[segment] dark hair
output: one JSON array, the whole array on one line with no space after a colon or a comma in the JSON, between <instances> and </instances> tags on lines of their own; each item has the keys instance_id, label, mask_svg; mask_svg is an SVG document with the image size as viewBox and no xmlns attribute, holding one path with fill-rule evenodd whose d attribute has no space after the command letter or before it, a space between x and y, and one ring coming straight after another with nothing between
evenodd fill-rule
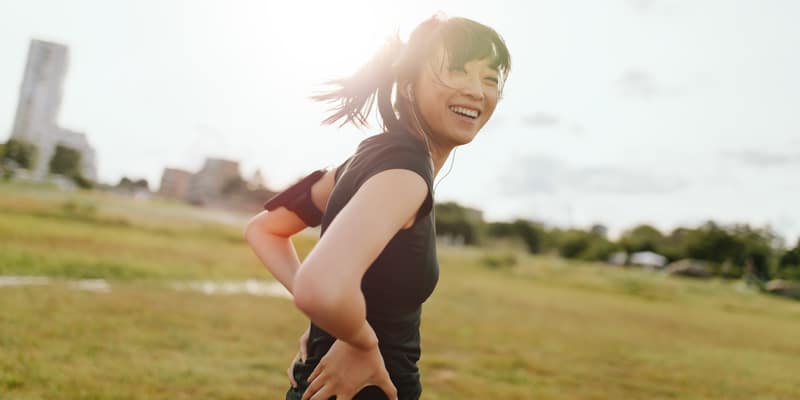
<instances>
[{"instance_id":1,"label":"dark hair","mask_svg":"<svg viewBox=\"0 0 800 400\"><path fill-rule=\"evenodd\" d=\"M494 56L491 67L497 70L499 75L498 87L500 95L510 69L510 55L503 39L494 29L467 18L455 17L449 18L440 13L435 15L419 24L410 35L407 44L403 43L397 32L388 38L383 46L355 73L349 77L331 80L324 83L337 86L338 88L310 97L314 100L337 104L329 110L334 112L322 121L322 124L332 124L343 118L340 127L350 122L357 127L368 127L367 119L376 100L384 130L392 129L398 122L395 112L396 107L402 118L406 107L401 96L397 96L399 104L395 107L391 101L392 91L396 84L403 84L414 81L421 71L424 64L436 49L438 44L442 44L449 61L449 69L461 68L469 61Z\"/></svg>"}]
</instances>

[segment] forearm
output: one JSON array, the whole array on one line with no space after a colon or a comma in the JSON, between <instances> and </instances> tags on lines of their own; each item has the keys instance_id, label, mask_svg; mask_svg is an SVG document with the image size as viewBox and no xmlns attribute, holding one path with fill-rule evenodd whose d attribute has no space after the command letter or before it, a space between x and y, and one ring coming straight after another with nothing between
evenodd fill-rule
<instances>
[{"instance_id":1,"label":"forearm","mask_svg":"<svg viewBox=\"0 0 800 400\"><path fill-rule=\"evenodd\" d=\"M296 272L301 264L293 243L290 238L273 235L269 233L256 230L252 230L247 233L247 241L254 253L276 279L283 284L290 293L294 293L293 284Z\"/></svg>"},{"instance_id":2,"label":"forearm","mask_svg":"<svg viewBox=\"0 0 800 400\"><path fill-rule=\"evenodd\" d=\"M309 278L299 276L303 273L302 267L295 278L296 294L294 298L298 309L308 316L312 322L333 336L354 346L365 350L377 346L378 339L374 331L366 320L366 304L360 287L352 287L336 291L333 282L327 282L319 276Z\"/></svg>"}]
</instances>

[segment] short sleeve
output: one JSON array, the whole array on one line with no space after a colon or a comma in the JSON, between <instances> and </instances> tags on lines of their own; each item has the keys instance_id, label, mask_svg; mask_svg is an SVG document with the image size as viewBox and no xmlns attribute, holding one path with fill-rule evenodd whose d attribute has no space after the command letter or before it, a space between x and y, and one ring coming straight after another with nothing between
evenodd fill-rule
<instances>
[{"instance_id":1,"label":"short sleeve","mask_svg":"<svg viewBox=\"0 0 800 400\"><path fill-rule=\"evenodd\" d=\"M353 157L352 156L348 158L337 167L334 176L334 182L338 182L339 178L341 175L349 165L349 164Z\"/></svg>"},{"instance_id":2,"label":"short sleeve","mask_svg":"<svg viewBox=\"0 0 800 400\"><path fill-rule=\"evenodd\" d=\"M428 188L425 198L418 211L415 221L415 223L429 214L433 207L432 184L432 170L428 156L415 149L405 146L391 146L374 155L373 161L364 174L360 179L361 183L365 182L368 178L382 171L392 169L405 169L413 171L423 178Z\"/></svg>"}]
</instances>

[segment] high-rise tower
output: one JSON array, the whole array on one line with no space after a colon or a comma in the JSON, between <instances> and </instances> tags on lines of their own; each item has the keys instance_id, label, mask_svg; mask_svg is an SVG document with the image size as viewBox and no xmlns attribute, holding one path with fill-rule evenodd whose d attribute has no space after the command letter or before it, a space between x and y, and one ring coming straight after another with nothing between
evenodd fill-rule
<instances>
[{"instance_id":1,"label":"high-rise tower","mask_svg":"<svg viewBox=\"0 0 800 400\"><path fill-rule=\"evenodd\" d=\"M47 175L49 162L58 144L72 148L80 152L82 161L81 169L83 176L96 181L95 151L89 144L84 134L64 129L58 126L58 119L63 93L63 83L66 75L69 55L67 46L61 44L33 39L30 44L26 66L20 90L18 106L11 137L29 142L35 145L37 149L36 161L33 167L33 176L40 179Z\"/></svg>"}]
</instances>

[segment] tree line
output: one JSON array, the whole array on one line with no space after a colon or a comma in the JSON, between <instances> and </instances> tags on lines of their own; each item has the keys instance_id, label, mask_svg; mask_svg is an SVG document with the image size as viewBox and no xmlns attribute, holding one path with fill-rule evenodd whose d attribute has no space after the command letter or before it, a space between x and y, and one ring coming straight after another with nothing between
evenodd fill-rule
<instances>
[{"instance_id":1,"label":"tree line","mask_svg":"<svg viewBox=\"0 0 800 400\"><path fill-rule=\"evenodd\" d=\"M787 247L781 237L769 227L754 227L747 224L732 224L724 225L710 220L696 227L678 227L669 232L662 232L649 224L642 224L626 230L615 240L609 239L605 226L597 224L586 228L562 228L548 226L540 222L522 219L505 222L485 222L477 210L461 206L454 202L436 203L435 214L437 235L460 238L465 245L486 245L497 239L511 239L519 242L532 254L555 254L565 258L589 261L608 261L612 254L619 252L631 253L649 251L662 255L670 262L685 259L704 261L713 275L729 278L740 278L748 271L763 280L779 278L784 279L800 280L800 239L792 246Z\"/></svg>"}]
</instances>

